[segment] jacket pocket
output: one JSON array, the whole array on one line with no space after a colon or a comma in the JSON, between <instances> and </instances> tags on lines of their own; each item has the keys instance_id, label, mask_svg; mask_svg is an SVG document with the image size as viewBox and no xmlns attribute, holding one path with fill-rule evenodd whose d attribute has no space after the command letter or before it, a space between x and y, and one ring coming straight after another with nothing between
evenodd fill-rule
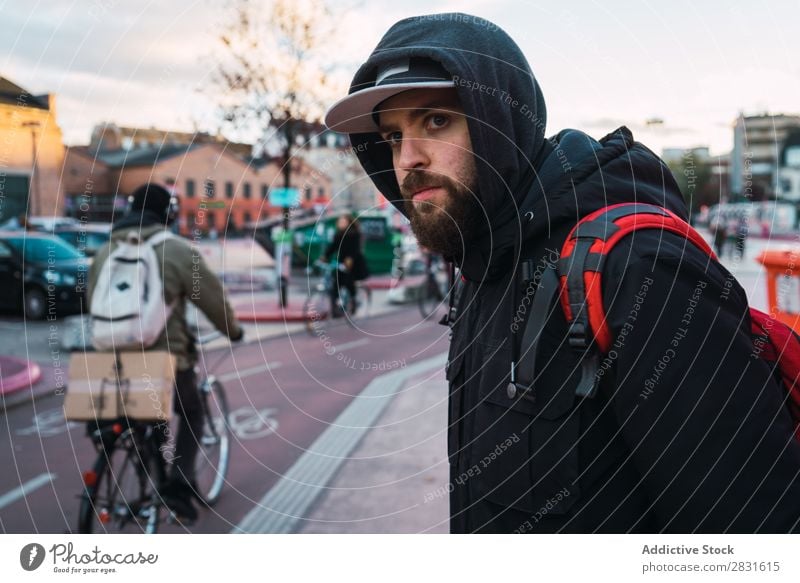
<instances>
[{"instance_id":1,"label":"jacket pocket","mask_svg":"<svg viewBox=\"0 0 800 583\"><path fill-rule=\"evenodd\" d=\"M577 478L578 472L579 411L575 407L574 386L567 368L554 369L555 359L530 391L510 390L510 352L504 344L500 347L485 346L488 355L475 388L482 397L476 408L471 461L483 472L479 482L479 495L495 503L527 512L532 516L554 516L566 514L578 498ZM561 382L554 382L558 376Z\"/></svg>"}]
</instances>

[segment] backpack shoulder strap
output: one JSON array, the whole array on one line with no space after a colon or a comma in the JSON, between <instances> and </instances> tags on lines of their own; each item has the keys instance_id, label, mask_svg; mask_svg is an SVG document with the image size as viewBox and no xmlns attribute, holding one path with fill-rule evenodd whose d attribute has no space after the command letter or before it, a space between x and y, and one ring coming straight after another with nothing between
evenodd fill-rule
<instances>
[{"instance_id":1,"label":"backpack shoulder strap","mask_svg":"<svg viewBox=\"0 0 800 583\"><path fill-rule=\"evenodd\" d=\"M569 326L569 345L578 350L605 353L610 349L613 339L607 324L603 303L602 274L606 258L616 244L624 237L638 230L653 229L671 232L686 238L709 256L715 257L714 253L699 233L673 212L655 205L639 203L621 203L600 209L581 219L570 232L563 246L558 266L560 287L559 296L562 308ZM597 386L591 370L585 370L577 392L582 396L592 396Z\"/></svg>"},{"instance_id":2,"label":"backpack shoulder strap","mask_svg":"<svg viewBox=\"0 0 800 583\"><path fill-rule=\"evenodd\" d=\"M146 239L145 242L147 244L151 247L154 247L166 241L166 240L174 238L174 236L171 232L166 230L162 230L157 232Z\"/></svg>"},{"instance_id":3,"label":"backpack shoulder strap","mask_svg":"<svg viewBox=\"0 0 800 583\"><path fill-rule=\"evenodd\" d=\"M549 321L553 309L557 309L558 288L559 284L555 266L546 265L537 279L523 277L523 281L532 287L525 290L525 297L522 302L530 301L531 290L533 297L530 313L525 322L525 326L521 345L523 349L519 357L512 359L511 377L507 390L507 394L510 399L523 398L534 404L536 400L535 389L535 382L537 378L536 368L542 334L546 325ZM516 340L512 334L512 343Z\"/></svg>"}]
</instances>

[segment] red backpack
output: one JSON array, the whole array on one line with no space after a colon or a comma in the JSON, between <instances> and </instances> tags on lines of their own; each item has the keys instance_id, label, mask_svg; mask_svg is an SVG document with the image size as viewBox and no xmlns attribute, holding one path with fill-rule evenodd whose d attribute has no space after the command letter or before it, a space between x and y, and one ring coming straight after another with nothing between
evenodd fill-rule
<instances>
[{"instance_id":1,"label":"red backpack","mask_svg":"<svg viewBox=\"0 0 800 583\"><path fill-rule=\"evenodd\" d=\"M599 381L598 370L599 357L608 353L614 340L606 320L602 291L602 274L605 258L622 238L638 230L655 229L675 233L685 238L713 259L717 257L701 235L673 212L655 205L636 203L622 203L600 209L581 219L570 232L562 248L558 266L558 282L551 276L550 293L556 293L569 326L569 345L584 350L582 377L575 392L580 396L593 398ZM787 393L786 402L795 423L795 436L800 440L800 337L787 325L758 310L750 308L751 334L760 359L767 363L775 376L779 377ZM532 386L538 340L543 324L540 320L546 312L537 305L534 295L533 313L526 327L523 344L534 349L530 359L523 359L512 364L512 380L508 393ZM542 287L548 287L545 273ZM545 307L550 301L545 299L542 303ZM525 364L526 360L533 360L532 365Z\"/></svg>"}]
</instances>

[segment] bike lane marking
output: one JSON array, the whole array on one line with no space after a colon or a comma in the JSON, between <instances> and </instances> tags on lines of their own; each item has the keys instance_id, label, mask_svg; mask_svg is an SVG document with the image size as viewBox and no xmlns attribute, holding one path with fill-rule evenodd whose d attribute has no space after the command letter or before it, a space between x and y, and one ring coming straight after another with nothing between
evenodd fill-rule
<instances>
[{"instance_id":1,"label":"bike lane marking","mask_svg":"<svg viewBox=\"0 0 800 583\"><path fill-rule=\"evenodd\" d=\"M444 367L447 356L446 352L400 369L377 376L366 387L325 430L278 481L230 532L235 533L292 533L318 497L322 493L366 433L370 430L381 414L409 379L433 369Z\"/></svg>"},{"instance_id":2,"label":"bike lane marking","mask_svg":"<svg viewBox=\"0 0 800 583\"><path fill-rule=\"evenodd\" d=\"M1 496L0 497L0 510L22 498L26 497L39 488L53 481L58 476L50 473L43 473Z\"/></svg>"},{"instance_id":3,"label":"bike lane marking","mask_svg":"<svg viewBox=\"0 0 800 583\"><path fill-rule=\"evenodd\" d=\"M352 348L365 345L371 342L369 338L362 338L357 340L345 343L331 347L334 355L337 352L343 351Z\"/></svg>"},{"instance_id":4,"label":"bike lane marking","mask_svg":"<svg viewBox=\"0 0 800 583\"><path fill-rule=\"evenodd\" d=\"M42 410L35 414L31 421L31 425L14 431L16 436L37 436L41 438L58 436L71 430L82 426L82 424L74 421L67 421L64 416L64 410L62 405L58 407Z\"/></svg>"},{"instance_id":5,"label":"bike lane marking","mask_svg":"<svg viewBox=\"0 0 800 583\"><path fill-rule=\"evenodd\" d=\"M223 382L239 379L258 374L267 370L273 370L281 367L283 363L275 361L265 364L226 373L216 377ZM367 338L357 340L332 347L333 353L364 345L371 341Z\"/></svg>"},{"instance_id":6,"label":"bike lane marking","mask_svg":"<svg viewBox=\"0 0 800 583\"><path fill-rule=\"evenodd\" d=\"M222 374L216 377L222 382L248 377L268 370L272 370L282 367L282 362L272 362L240 370Z\"/></svg>"}]
</instances>

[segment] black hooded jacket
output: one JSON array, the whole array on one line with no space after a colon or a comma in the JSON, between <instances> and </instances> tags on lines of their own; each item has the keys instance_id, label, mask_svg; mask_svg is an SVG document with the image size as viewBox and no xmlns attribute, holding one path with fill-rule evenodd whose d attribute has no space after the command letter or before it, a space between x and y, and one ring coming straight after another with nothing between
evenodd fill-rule
<instances>
[{"instance_id":1,"label":"black hooded jacket","mask_svg":"<svg viewBox=\"0 0 800 583\"><path fill-rule=\"evenodd\" d=\"M543 333L533 402L507 395L512 348L511 324L521 296L515 271L520 257L555 264L567 233L582 216L617 202L645 202L663 206L686 218L686 208L677 185L664 163L622 127L599 141L572 129L546 140L544 99L524 56L511 39L492 23L465 14L440 14L403 20L390 29L356 75L350 92L373 82L376 66L399 57L420 56L437 60L452 74L466 115L479 175L478 195L490 220L484 233L468 248L461 264L463 279L447 369L450 387L448 448L451 466L451 531L456 532L788 532L800 529L800 447L793 437L793 427L782 401L784 394L767 367L754 353L745 292L725 269L676 235L641 231L621 241L609 257L603 272L605 308L615 341L613 357L606 359L598 395L588 400L575 397L582 355L566 344L567 324L559 308L550 313ZM404 210L388 149L374 133L350 136L364 167L391 203Z\"/></svg>"}]
</instances>

